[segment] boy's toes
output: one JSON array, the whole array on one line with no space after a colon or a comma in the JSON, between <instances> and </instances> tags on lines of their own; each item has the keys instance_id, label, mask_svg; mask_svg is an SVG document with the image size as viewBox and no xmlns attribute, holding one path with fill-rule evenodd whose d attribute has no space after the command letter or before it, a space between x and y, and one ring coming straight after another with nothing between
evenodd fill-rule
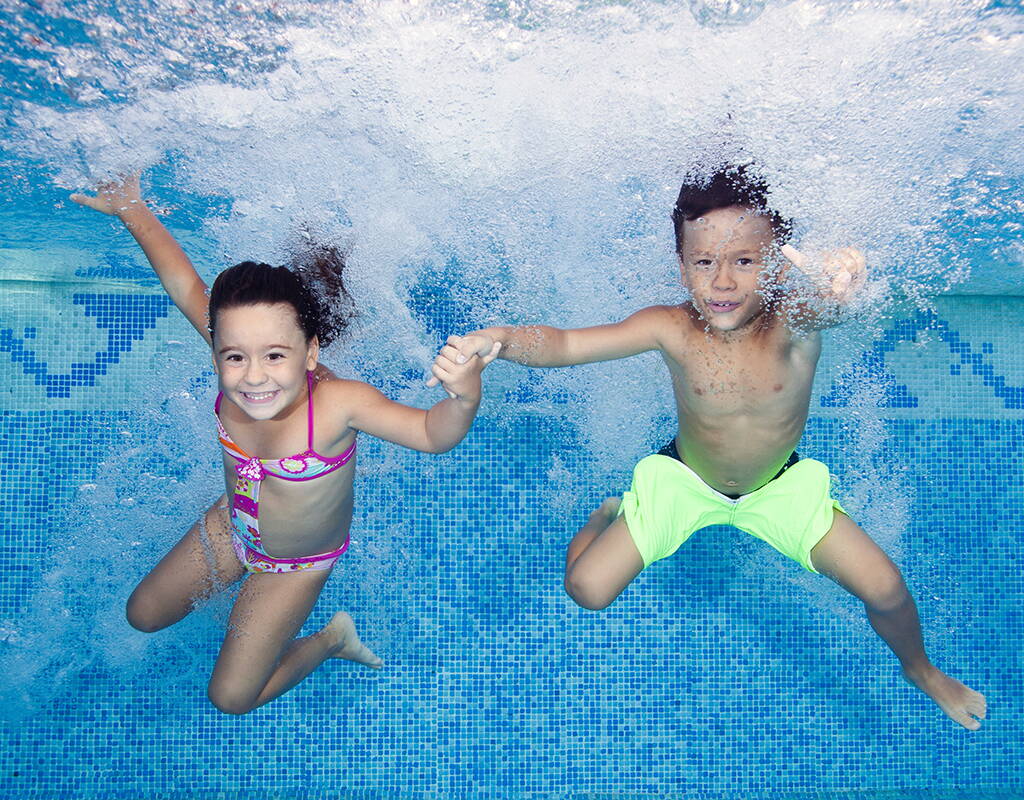
<instances>
[{"instance_id":1,"label":"boy's toes","mask_svg":"<svg viewBox=\"0 0 1024 800\"><path fill-rule=\"evenodd\" d=\"M609 519L613 519L617 515L619 507L621 504L621 497L616 496L606 498L597 509L598 513L602 514Z\"/></svg>"}]
</instances>

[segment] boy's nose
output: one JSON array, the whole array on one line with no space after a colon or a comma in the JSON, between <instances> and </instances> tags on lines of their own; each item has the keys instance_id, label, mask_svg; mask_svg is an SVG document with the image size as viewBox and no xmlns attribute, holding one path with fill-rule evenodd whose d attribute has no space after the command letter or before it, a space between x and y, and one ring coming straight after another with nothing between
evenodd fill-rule
<instances>
[{"instance_id":1,"label":"boy's nose","mask_svg":"<svg viewBox=\"0 0 1024 800\"><path fill-rule=\"evenodd\" d=\"M713 288L719 290L728 290L736 287L735 280L731 270L726 266L720 266L715 271L712 283Z\"/></svg>"}]
</instances>

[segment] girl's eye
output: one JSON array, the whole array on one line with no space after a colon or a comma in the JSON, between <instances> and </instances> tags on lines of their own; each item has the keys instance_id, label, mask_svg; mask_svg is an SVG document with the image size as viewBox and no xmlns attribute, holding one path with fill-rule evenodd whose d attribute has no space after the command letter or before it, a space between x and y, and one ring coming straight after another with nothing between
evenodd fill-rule
<instances>
[{"instance_id":1,"label":"girl's eye","mask_svg":"<svg viewBox=\"0 0 1024 800\"><path fill-rule=\"evenodd\" d=\"M230 354L224 357L224 361L231 363L237 363L242 361L242 356L238 354Z\"/></svg>"},{"instance_id":2,"label":"girl's eye","mask_svg":"<svg viewBox=\"0 0 1024 800\"><path fill-rule=\"evenodd\" d=\"M266 357L270 360L278 360L284 358L284 354L280 353L271 353Z\"/></svg>"}]
</instances>

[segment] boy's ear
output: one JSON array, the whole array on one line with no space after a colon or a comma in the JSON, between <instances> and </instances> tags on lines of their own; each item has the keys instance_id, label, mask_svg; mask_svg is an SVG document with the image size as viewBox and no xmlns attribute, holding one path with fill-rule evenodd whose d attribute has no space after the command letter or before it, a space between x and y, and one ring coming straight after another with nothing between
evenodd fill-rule
<instances>
[{"instance_id":1,"label":"boy's ear","mask_svg":"<svg viewBox=\"0 0 1024 800\"><path fill-rule=\"evenodd\" d=\"M682 254L677 252L676 254L682 283L689 290L690 286Z\"/></svg>"}]
</instances>

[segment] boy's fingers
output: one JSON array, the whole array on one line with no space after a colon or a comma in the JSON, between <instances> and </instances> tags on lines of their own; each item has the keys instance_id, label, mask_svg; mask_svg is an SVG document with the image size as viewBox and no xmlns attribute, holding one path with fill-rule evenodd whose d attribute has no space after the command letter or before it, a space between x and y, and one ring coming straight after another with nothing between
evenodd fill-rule
<instances>
[{"instance_id":1,"label":"boy's fingers","mask_svg":"<svg viewBox=\"0 0 1024 800\"><path fill-rule=\"evenodd\" d=\"M448 369L442 358L437 358L431 366L431 370L432 374L441 378L447 377Z\"/></svg>"},{"instance_id":2,"label":"boy's fingers","mask_svg":"<svg viewBox=\"0 0 1024 800\"><path fill-rule=\"evenodd\" d=\"M807 262L807 258L799 251L791 245L787 244L780 248L781 253L799 269L803 268Z\"/></svg>"}]
</instances>

